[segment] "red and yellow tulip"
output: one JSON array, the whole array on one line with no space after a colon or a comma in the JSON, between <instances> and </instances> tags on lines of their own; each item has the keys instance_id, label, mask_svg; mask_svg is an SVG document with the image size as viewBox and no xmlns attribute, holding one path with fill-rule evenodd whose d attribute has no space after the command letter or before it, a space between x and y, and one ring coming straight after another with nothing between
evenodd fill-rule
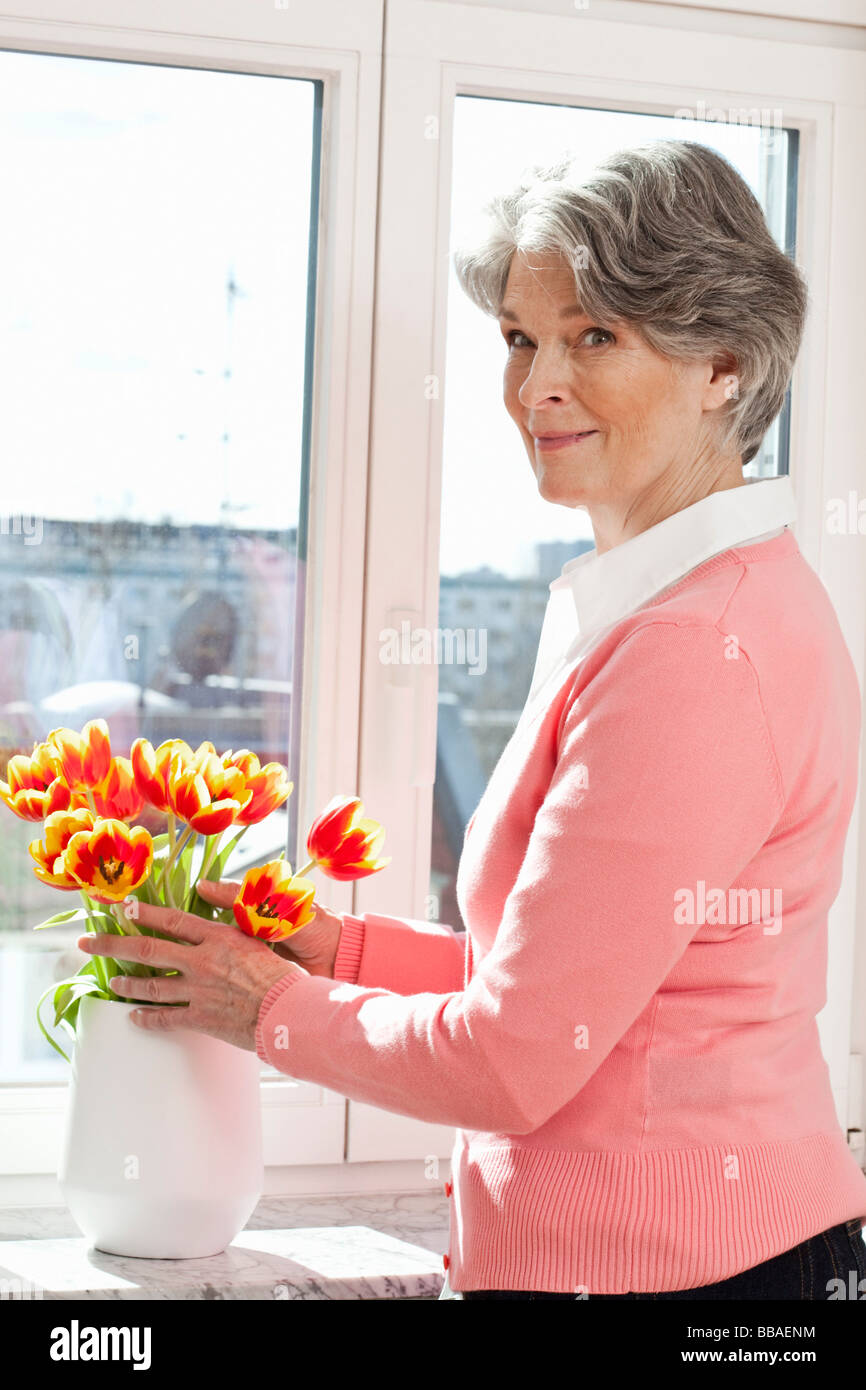
<instances>
[{"instance_id":1,"label":"red and yellow tulip","mask_svg":"<svg viewBox=\"0 0 866 1390\"><path fill-rule=\"evenodd\" d=\"M149 832L142 827L129 827L116 818L96 819L92 829L84 829L70 838L54 869L76 880L78 886L110 901L120 901L145 881L151 869L153 857L153 843Z\"/></svg>"},{"instance_id":2,"label":"red and yellow tulip","mask_svg":"<svg viewBox=\"0 0 866 1390\"><path fill-rule=\"evenodd\" d=\"M337 880L352 880L367 876L384 868L390 861L390 857L376 858L385 838L385 830L378 821L362 817L363 805L358 797L338 797L331 801L313 823L307 838L306 847L312 862L327 876Z\"/></svg>"},{"instance_id":3,"label":"red and yellow tulip","mask_svg":"<svg viewBox=\"0 0 866 1390\"><path fill-rule=\"evenodd\" d=\"M42 820L57 811L65 810L70 806L71 796L70 789L63 777L60 757L55 747L47 742L35 744L31 755L17 754L9 759L7 770L8 781L0 781L0 798L19 818L32 821Z\"/></svg>"},{"instance_id":4,"label":"red and yellow tulip","mask_svg":"<svg viewBox=\"0 0 866 1390\"><path fill-rule=\"evenodd\" d=\"M168 781L173 757L178 754L186 761L193 761L193 751L185 741L178 739L165 740L155 751L148 739L140 738L134 741L131 750L131 763L136 786L146 801L157 810L163 812L169 811Z\"/></svg>"},{"instance_id":5,"label":"red and yellow tulip","mask_svg":"<svg viewBox=\"0 0 866 1390\"><path fill-rule=\"evenodd\" d=\"M109 770L102 782L92 789L92 795L97 814L101 817L127 821L135 819L141 814L144 806L144 797L137 785L130 760L121 756L114 756L111 760ZM89 805L86 798L77 792L73 798L73 806Z\"/></svg>"},{"instance_id":6,"label":"red and yellow tulip","mask_svg":"<svg viewBox=\"0 0 866 1390\"><path fill-rule=\"evenodd\" d=\"M43 840L33 840L27 848L35 861L34 872L37 877L50 886L66 891L80 891L81 884L64 870L62 856L71 838L76 834L93 830L95 819L92 812L86 808L56 811L46 818L43 833Z\"/></svg>"},{"instance_id":7,"label":"red and yellow tulip","mask_svg":"<svg viewBox=\"0 0 866 1390\"><path fill-rule=\"evenodd\" d=\"M284 804L293 789L293 784L288 778L287 768L275 761L261 766L257 755L246 748L237 752L229 751L223 754L221 761L225 769L234 768L243 774L246 790L251 793L251 799L236 818L236 824L245 826L258 823Z\"/></svg>"},{"instance_id":8,"label":"red and yellow tulip","mask_svg":"<svg viewBox=\"0 0 866 1390\"><path fill-rule=\"evenodd\" d=\"M313 903L315 885L301 876L293 876L290 865L285 861L279 860L247 871L233 907L236 924L246 934L267 941L285 940L299 930L315 917L316 911Z\"/></svg>"},{"instance_id":9,"label":"red and yellow tulip","mask_svg":"<svg viewBox=\"0 0 866 1390\"><path fill-rule=\"evenodd\" d=\"M77 890L108 903L119 903L146 882L154 865L154 843L149 829L137 822L144 815L168 816L169 826L155 894L173 907L191 902L195 883L206 877L218 852L219 836L233 824L244 829L260 822L284 804L293 790L286 766L274 761L262 765L254 752L246 748L217 755L213 742L203 741L195 751L182 739L167 739L155 748L146 738L135 739L128 758L112 754L107 722L94 718L80 731L56 728L28 754L9 758L6 781L0 781L0 799L23 820L45 820L43 836L28 845L37 878L65 892ZM310 860L296 875L283 858L247 871L232 909L237 926L246 934L271 943L289 938L316 917L315 886L305 875L313 867L336 880L351 880L377 873L391 861L379 856L386 832L379 822L364 816L360 797L335 796L312 824L306 842ZM191 884L194 845L186 846L195 834L209 838ZM180 820L188 828L178 836L174 822Z\"/></svg>"},{"instance_id":10,"label":"red and yellow tulip","mask_svg":"<svg viewBox=\"0 0 866 1390\"><path fill-rule=\"evenodd\" d=\"M252 799L253 791L247 788L246 779L240 768L224 765L216 754L212 744L202 744L190 760L175 755L171 760L168 782L168 801L171 812L198 833L209 836L220 833L233 824Z\"/></svg>"},{"instance_id":11,"label":"red and yellow tulip","mask_svg":"<svg viewBox=\"0 0 866 1390\"><path fill-rule=\"evenodd\" d=\"M46 740L58 753L63 777L71 792L79 792L97 786L108 774L111 761L109 730L105 719L95 719L86 723L79 735L69 728L59 728L51 731Z\"/></svg>"}]
</instances>

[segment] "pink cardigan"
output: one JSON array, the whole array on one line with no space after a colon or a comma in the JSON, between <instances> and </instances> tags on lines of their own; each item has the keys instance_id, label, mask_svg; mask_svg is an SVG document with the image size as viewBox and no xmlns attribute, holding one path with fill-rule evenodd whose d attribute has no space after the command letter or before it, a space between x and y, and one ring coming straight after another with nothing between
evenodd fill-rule
<instances>
[{"instance_id":1,"label":"pink cardigan","mask_svg":"<svg viewBox=\"0 0 866 1390\"><path fill-rule=\"evenodd\" d=\"M826 999L827 912L839 889L843 848L856 791L860 710L858 681L828 596L788 529L772 540L726 549L614 625L514 733L468 826L456 884L467 940L445 925L381 915L345 916L334 980L297 974L275 983L261 1003L256 1036L258 1056L280 1070L388 1110L457 1127L452 1164L450 1245L444 1260L451 1288L522 1288L595 1293L678 1290L723 1280L844 1220L866 1216L866 1182L840 1130L815 1018Z\"/></svg>"}]
</instances>

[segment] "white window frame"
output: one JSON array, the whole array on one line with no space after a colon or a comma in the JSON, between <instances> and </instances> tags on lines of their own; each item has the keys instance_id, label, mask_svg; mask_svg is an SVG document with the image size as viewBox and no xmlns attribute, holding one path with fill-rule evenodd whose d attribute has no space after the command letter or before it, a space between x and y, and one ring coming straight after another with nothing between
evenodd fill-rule
<instances>
[{"instance_id":1,"label":"white window frame","mask_svg":"<svg viewBox=\"0 0 866 1390\"><path fill-rule=\"evenodd\" d=\"M234 0L17 0L14 17L0 14L0 48L319 79L324 83L310 474L310 502L302 704L302 762L294 779L300 835L335 791L352 791L357 785L364 529L370 390L370 352L381 75L382 0L324 0L288 7ZM264 1156L266 1167L344 1163L347 1100L329 1089L285 1077L262 1078ZM56 1174L69 1084L0 1085L0 1202L14 1199L28 1175ZM329 882L322 898L337 912L352 908L352 885ZM39 1187L50 1196L53 1182Z\"/></svg>"},{"instance_id":2,"label":"white window frame","mask_svg":"<svg viewBox=\"0 0 866 1390\"><path fill-rule=\"evenodd\" d=\"M863 142L866 53L829 47L831 27L815 25L814 45L732 33L728 14L724 36L679 27L656 6L647 25L595 20L591 9L549 14L545 5L510 0L508 9L438 0L388 0L381 158L372 448L375 463L369 493L360 779L375 815L388 826L392 864L382 877L358 883L356 909L423 917L429 887L438 672L435 664L399 667L380 663L378 633L408 615L413 624L435 630L438 623L440 502L450 218L452 112L457 94L514 97L670 115L682 107L782 108L783 124L800 129L796 254L811 287L811 313L793 382L790 471L798 502L797 539L834 601L863 688L866 639L866 546L858 535L829 541L824 531L825 499L866 492L859 417L863 363L851 360L863 335L859 320L866 297L866 203L857 154ZM858 861L866 863L858 797L849 834L842 887L830 915L828 1003L818 1020L841 1125L848 1123L848 1055L852 1045L852 982L856 961L855 924L866 917L857 890ZM351 1102L348 1156L377 1156L377 1110ZM388 1131L420 1156L429 1128L407 1118ZM866 1052L865 987L860 988L854 1038Z\"/></svg>"}]
</instances>

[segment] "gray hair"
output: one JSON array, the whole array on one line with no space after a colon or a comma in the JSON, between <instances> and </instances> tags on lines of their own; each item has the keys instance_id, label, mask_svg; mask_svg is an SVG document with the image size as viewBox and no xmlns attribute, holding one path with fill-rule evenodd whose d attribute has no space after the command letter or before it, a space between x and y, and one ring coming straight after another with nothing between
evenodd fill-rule
<instances>
[{"instance_id":1,"label":"gray hair","mask_svg":"<svg viewBox=\"0 0 866 1390\"><path fill-rule=\"evenodd\" d=\"M460 286L482 311L498 317L514 252L560 252L572 266L578 300L587 314L602 321L614 318L629 322L655 350L672 360L732 359L737 391L720 410L724 449L734 442L745 465L755 456L766 431L780 411L799 348L807 309L807 289L801 273L772 237L757 199L741 176L720 154L695 142L665 140L617 152L603 161L588 179L578 181L573 172L574 155L566 153L550 164L530 166L511 192L499 195L484 206L488 224L479 242L458 247L453 259Z\"/></svg>"}]
</instances>

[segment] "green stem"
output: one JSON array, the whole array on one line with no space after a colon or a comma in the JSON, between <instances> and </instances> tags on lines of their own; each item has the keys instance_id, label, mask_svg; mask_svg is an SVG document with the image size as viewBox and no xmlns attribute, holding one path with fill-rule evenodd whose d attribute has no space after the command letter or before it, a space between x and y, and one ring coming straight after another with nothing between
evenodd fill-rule
<instances>
[{"instance_id":1,"label":"green stem","mask_svg":"<svg viewBox=\"0 0 866 1390\"><path fill-rule=\"evenodd\" d=\"M158 898L161 897L163 884L167 873L174 859L176 843L175 833L176 827L175 815L169 810L167 816L169 851L164 862L158 881L155 885L155 892Z\"/></svg>"},{"instance_id":2,"label":"green stem","mask_svg":"<svg viewBox=\"0 0 866 1390\"><path fill-rule=\"evenodd\" d=\"M302 869L296 870L294 876L303 877L310 871L317 867L317 860L310 860Z\"/></svg>"},{"instance_id":3,"label":"green stem","mask_svg":"<svg viewBox=\"0 0 866 1390\"><path fill-rule=\"evenodd\" d=\"M206 876L216 856L222 836L225 832L221 832L210 838L203 855L202 865L190 890L184 905L185 910L189 910L191 903L199 881Z\"/></svg>"},{"instance_id":4,"label":"green stem","mask_svg":"<svg viewBox=\"0 0 866 1390\"><path fill-rule=\"evenodd\" d=\"M113 903L109 909L111 915L118 925L121 936L140 936L144 935L133 919L127 917L122 903ZM139 962L128 961L116 958L118 972L128 976L150 977L161 973L159 969Z\"/></svg>"},{"instance_id":5,"label":"green stem","mask_svg":"<svg viewBox=\"0 0 866 1390\"><path fill-rule=\"evenodd\" d=\"M134 919L127 916L124 910L124 904L120 902L111 903L109 910L120 928L120 935L142 935Z\"/></svg>"},{"instance_id":6,"label":"green stem","mask_svg":"<svg viewBox=\"0 0 866 1390\"><path fill-rule=\"evenodd\" d=\"M185 847L193 831L190 825L176 840L175 835L175 816L169 812L169 827L170 851L163 866L160 876L155 889L157 896L161 896L164 884L169 906L176 907L171 892L170 871L179 855Z\"/></svg>"},{"instance_id":7,"label":"green stem","mask_svg":"<svg viewBox=\"0 0 866 1390\"><path fill-rule=\"evenodd\" d=\"M101 988L107 992L110 998L118 998L111 989L108 982L112 975L121 973L112 959L95 952L92 957L95 969ZM99 928L96 924L91 903L87 895L82 890L81 894L87 916L90 930L95 934L99 934Z\"/></svg>"}]
</instances>

